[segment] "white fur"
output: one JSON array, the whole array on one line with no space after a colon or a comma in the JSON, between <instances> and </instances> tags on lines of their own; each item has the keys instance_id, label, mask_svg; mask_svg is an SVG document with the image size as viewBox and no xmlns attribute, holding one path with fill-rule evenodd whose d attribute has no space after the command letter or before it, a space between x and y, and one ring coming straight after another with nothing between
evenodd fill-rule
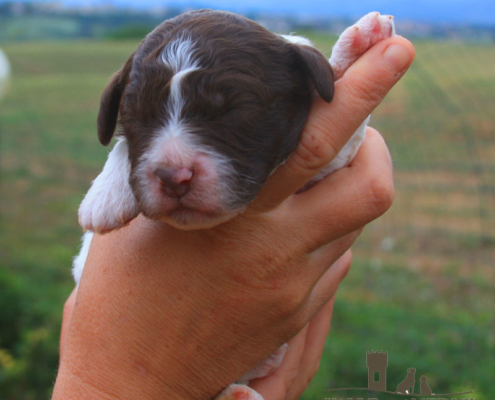
<instances>
[{"instance_id":1,"label":"white fur","mask_svg":"<svg viewBox=\"0 0 495 400\"><path fill-rule=\"evenodd\" d=\"M371 12L362 18L353 25L345 30L341 35L333 48L331 57L329 61L333 67L336 79L340 78L343 74L364 52L375 44L387 37L395 36L395 24L392 16L388 15L381 15L377 12ZM375 30L378 24L380 26L380 30Z\"/></svg>"},{"instance_id":2,"label":"white fur","mask_svg":"<svg viewBox=\"0 0 495 400\"><path fill-rule=\"evenodd\" d=\"M103 170L93 182L79 209L79 218L81 226L85 229L97 232L104 232L121 226L133 218L140 212L134 195L129 184L130 168L130 164L128 158L128 148L126 140L120 139L116 144L110 153L103 169Z\"/></svg>"},{"instance_id":3,"label":"white fur","mask_svg":"<svg viewBox=\"0 0 495 400\"><path fill-rule=\"evenodd\" d=\"M195 46L191 38L182 37L173 41L165 47L162 53L162 61L170 67L176 73L192 68L199 68L198 60L194 59Z\"/></svg>"},{"instance_id":4,"label":"white fur","mask_svg":"<svg viewBox=\"0 0 495 400\"><path fill-rule=\"evenodd\" d=\"M178 136L183 130L177 129L180 123L180 115L184 104L184 100L181 91L181 82L187 74L201 68L198 61L194 57L194 42L189 38L180 38L171 42L162 52L162 60L167 66L171 68L174 73L170 86L170 95L167 102L167 109L170 119L170 124L172 129L168 129L166 133L171 133Z\"/></svg>"},{"instance_id":5,"label":"white fur","mask_svg":"<svg viewBox=\"0 0 495 400\"><path fill-rule=\"evenodd\" d=\"M308 39L303 37L294 35L292 33L289 35L280 35L281 37L290 42L296 44L309 46L314 47L313 43Z\"/></svg>"}]
</instances>

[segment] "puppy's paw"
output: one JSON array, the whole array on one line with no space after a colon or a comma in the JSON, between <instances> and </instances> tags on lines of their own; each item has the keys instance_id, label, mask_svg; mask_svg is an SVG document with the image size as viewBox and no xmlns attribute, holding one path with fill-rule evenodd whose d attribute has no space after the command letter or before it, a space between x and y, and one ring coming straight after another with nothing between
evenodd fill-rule
<instances>
[{"instance_id":1,"label":"puppy's paw","mask_svg":"<svg viewBox=\"0 0 495 400\"><path fill-rule=\"evenodd\" d=\"M213 400L264 400L261 395L251 388L245 385L231 384Z\"/></svg>"},{"instance_id":2,"label":"puppy's paw","mask_svg":"<svg viewBox=\"0 0 495 400\"><path fill-rule=\"evenodd\" d=\"M79 211L79 223L84 230L103 234L122 227L129 223L132 219L136 217L139 211L135 199L117 199L111 189L106 189L97 183L98 179L94 181L93 186L87 194L80 206Z\"/></svg>"},{"instance_id":3,"label":"puppy's paw","mask_svg":"<svg viewBox=\"0 0 495 400\"><path fill-rule=\"evenodd\" d=\"M121 140L115 146L110 153L103 170L93 182L91 187L80 206L79 211L79 222L83 229L99 233L105 233L123 226L138 215L139 208L132 191L128 182L130 171L130 167L127 152L127 145L125 140Z\"/></svg>"},{"instance_id":4,"label":"puppy's paw","mask_svg":"<svg viewBox=\"0 0 495 400\"><path fill-rule=\"evenodd\" d=\"M372 12L362 18L352 26L346 29L340 36L333 49L330 63L334 71L335 79L339 79L349 67L363 54L369 49L379 42L389 37L395 36L395 26L393 16L387 15L381 15L377 12Z\"/></svg>"}]
</instances>

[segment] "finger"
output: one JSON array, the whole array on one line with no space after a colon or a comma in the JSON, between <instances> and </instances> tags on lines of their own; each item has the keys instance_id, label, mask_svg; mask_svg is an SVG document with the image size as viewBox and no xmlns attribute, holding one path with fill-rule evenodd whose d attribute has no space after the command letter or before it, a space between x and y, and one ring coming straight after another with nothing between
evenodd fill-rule
<instances>
[{"instance_id":1,"label":"finger","mask_svg":"<svg viewBox=\"0 0 495 400\"><path fill-rule=\"evenodd\" d=\"M266 377L251 381L249 386L262 395L265 400L277 400L285 399L287 393L292 385L298 374L302 358L304 353L308 326L305 326L293 339L289 341L289 348L280 367L276 369L273 373Z\"/></svg>"},{"instance_id":2,"label":"finger","mask_svg":"<svg viewBox=\"0 0 495 400\"><path fill-rule=\"evenodd\" d=\"M352 259L350 249L329 268L322 278L322 282L317 284L318 298L313 292L309 303L311 307L307 308L308 315L320 315L315 320L310 339L306 336L315 317L313 317L305 327L294 339L289 342L290 347L282 364L274 373L267 377L251 382L250 386L262 395L266 399L279 399L292 398L287 396L296 380L298 381L293 393L298 393L305 388L304 382L310 381L316 369L314 359L316 355L321 353L326 335L324 327L329 325L328 304L333 298L340 282L348 273ZM308 340L315 343L308 348ZM304 370L300 369L304 365Z\"/></svg>"},{"instance_id":3,"label":"finger","mask_svg":"<svg viewBox=\"0 0 495 400\"><path fill-rule=\"evenodd\" d=\"M352 250L347 250L344 255L327 270L313 288L308 301L308 311L309 315L313 315L325 304L329 302L332 297L334 297L341 282L347 275L350 269L352 262Z\"/></svg>"},{"instance_id":4,"label":"finger","mask_svg":"<svg viewBox=\"0 0 495 400\"><path fill-rule=\"evenodd\" d=\"M305 287L303 296L304 300L304 305L297 310L293 317L294 320L298 322L299 326L304 326L318 313L320 309L334 297L340 284L349 272L352 260L352 252L348 247L342 251L342 255L335 261L328 261L335 258L333 244L326 247L322 252L324 256L318 266L319 270L322 271L315 283L310 282L304 277L299 277L300 285ZM297 294L297 288L293 288L292 292ZM310 270L306 275L313 275ZM330 253L325 258L325 252Z\"/></svg>"},{"instance_id":5,"label":"finger","mask_svg":"<svg viewBox=\"0 0 495 400\"><path fill-rule=\"evenodd\" d=\"M267 183L253 203L251 209L255 211L265 211L274 208L307 183L313 176L333 159L355 131L403 75L414 59L414 48L410 42L398 36L383 41L372 48L353 64L340 80L335 83L335 95L333 101L329 104L318 98L314 103L303 133L300 144L285 164L281 165L270 177Z\"/></svg>"},{"instance_id":6,"label":"finger","mask_svg":"<svg viewBox=\"0 0 495 400\"><path fill-rule=\"evenodd\" d=\"M63 350L65 345L66 337L67 339L68 330L73 310L74 306L76 293L76 289L74 289L68 298L64 306L63 313L63 317L61 329L60 340L60 346L59 350L60 356L60 361L62 358Z\"/></svg>"},{"instance_id":7,"label":"finger","mask_svg":"<svg viewBox=\"0 0 495 400\"><path fill-rule=\"evenodd\" d=\"M321 309L309 323L307 330L303 356L300 362L298 374L292 383L291 387L286 397L288 400L295 399L299 399L306 388L318 371L325 344L328 334L332 317L335 296L330 301L324 305Z\"/></svg>"},{"instance_id":8,"label":"finger","mask_svg":"<svg viewBox=\"0 0 495 400\"><path fill-rule=\"evenodd\" d=\"M346 264L341 265L341 258L349 256L345 254L350 251L351 247L362 232L363 229L359 229L315 250L311 256L311 260L307 268L300 272L296 277L300 285L303 284L307 291L304 294L306 299L310 298L316 285L320 282L323 276L329 274L329 269L333 270L330 276L335 280L334 286L336 290L342 279L343 279L348 271L344 268ZM330 291L319 304L320 307L327 302L331 296Z\"/></svg>"},{"instance_id":9,"label":"finger","mask_svg":"<svg viewBox=\"0 0 495 400\"><path fill-rule=\"evenodd\" d=\"M336 172L325 178L309 190L292 197L288 200L289 208L299 210L296 224L298 231L303 232L307 243L315 248L361 228L384 213L391 206L394 195L393 170L391 158L387 147L381 135L374 129L368 128L366 137L357 155L351 165Z\"/></svg>"}]
</instances>

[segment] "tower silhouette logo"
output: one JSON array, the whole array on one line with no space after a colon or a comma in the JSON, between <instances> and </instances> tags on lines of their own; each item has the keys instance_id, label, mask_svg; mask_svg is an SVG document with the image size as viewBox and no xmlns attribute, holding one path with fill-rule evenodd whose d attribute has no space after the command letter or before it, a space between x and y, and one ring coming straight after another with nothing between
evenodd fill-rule
<instances>
[{"instance_id":1,"label":"tower silhouette logo","mask_svg":"<svg viewBox=\"0 0 495 400\"><path fill-rule=\"evenodd\" d=\"M386 369L388 365L388 352L367 352L368 381L368 389L376 391L386 391Z\"/></svg>"},{"instance_id":2,"label":"tower silhouette logo","mask_svg":"<svg viewBox=\"0 0 495 400\"><path fill-rule=\"evenodd\" d=\"M476 400L470 397L450 399L451 396L458 396L473 393L474 391L438 394L434 393L428 383L428 376L422 375L417 383L416 376L416 368L409 368L404 379L397 385L394 391L387 391L387 380L388 352L380 351L370 351L366 353L366 365L368 369L368 388L351 388L329 389L330 392L356 390L371 391L392 394L400 396L406 396L411 400L417 400L412 396L428 396L428 398L420 397L417 399L426 400L431 400L435 399L442 400ZM326 398L326 400L340 400L340 398ZM415 392L418 383L419 385L419 392ZM347 400L355 400L352 398L346 397ZM359 397L358 400L364 400L364 397ZM368 400L378 400L376 397Z\"/></svg>"}]
</instances>

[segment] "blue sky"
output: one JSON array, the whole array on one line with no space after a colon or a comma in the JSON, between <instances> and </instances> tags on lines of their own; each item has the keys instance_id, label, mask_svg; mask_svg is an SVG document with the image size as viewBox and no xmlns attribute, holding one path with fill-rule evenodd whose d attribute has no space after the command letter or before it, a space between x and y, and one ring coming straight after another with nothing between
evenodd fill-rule
<instances>
[{"instance_id":1,"label":"blue sky","mask_svg":"<svg viewBox=\"0 0 495 400\"><path fill-rule=\"evenodd\" d=\"M123 5L135 8L151 8L159 6L168 6L172 5L216 8L240 12L255 10L276 13L288 13L302 15L317 15L343 17L341 16L355 17L363 15L370 11L379 11L383 13L392 14L398 18L432 22L447 22L495 25L495 0L343 0L245 0L166 0L162 1L150 0L106 0L105 4ZM96 0L61 0L67 4L80 4L90 5L103 3Z\"/></svg>"}]
</instances>

